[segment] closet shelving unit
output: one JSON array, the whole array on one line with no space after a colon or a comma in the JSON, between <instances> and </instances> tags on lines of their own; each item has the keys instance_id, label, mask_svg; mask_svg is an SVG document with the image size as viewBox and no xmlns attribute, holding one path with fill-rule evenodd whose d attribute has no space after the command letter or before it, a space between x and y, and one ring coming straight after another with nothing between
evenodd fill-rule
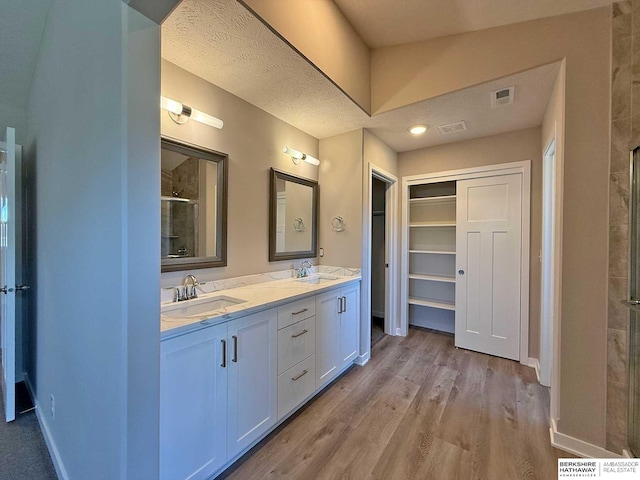
<instances>
[{"instance_id":1,"label":"closet shelving unit","mask_svg":"<svg viewBox=\"0 0 640 480\"><path fill-rule=\"evenodd\" d=\"M409 186L408 211L408 300L408 312L409 324L445 331L453 333L455 329L455 303L456 185L455 181L413 185Z\"/></svg>"}]
</instances>

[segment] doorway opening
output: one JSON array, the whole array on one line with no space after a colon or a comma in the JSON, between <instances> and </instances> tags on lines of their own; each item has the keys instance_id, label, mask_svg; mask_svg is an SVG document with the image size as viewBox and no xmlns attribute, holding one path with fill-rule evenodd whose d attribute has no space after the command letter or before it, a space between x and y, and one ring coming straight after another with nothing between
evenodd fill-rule
<instances>
[{"instance_id":1,"label":"doorway opening","mask_svg":"<svg viewBox=\"0 0 640 480\"><path fill-rule=\"evenodd\" d=\"M371 219L371 267L370 271L371 283L371 346L375 344L384 337L385 333L386 276L385 271L387 267L385 222L386 212L386 191L389 185L379 178L373 177L371 195L372 214Z\"/></svg>"},{"instance_id":2,"label":"doorway opening","mask_svg":"<svg viewBox=\"0 0 640 480\"><path fill-rule=\"evenodd\" d=\"M398 335L397 302L398 269L396 263L398 256L398 181L396 176L372 163L369 163L366 181L367 209L363 216L363 236L365 245L362 258L361 330L360 343L360 355L356 363L363 366L369 359L371 354L372 336L376 342L385 335ZM376 318L376 326L373 323L374 314Z\"/></svg>"}]
</instances>

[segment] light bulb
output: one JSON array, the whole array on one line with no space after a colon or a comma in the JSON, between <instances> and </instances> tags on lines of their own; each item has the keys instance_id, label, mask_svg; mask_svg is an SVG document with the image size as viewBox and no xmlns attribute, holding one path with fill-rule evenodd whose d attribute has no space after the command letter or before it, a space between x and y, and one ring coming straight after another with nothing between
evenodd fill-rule
<instances>
[{"instance_id":1,"label":"light bulb","mask_svg":"<svg viewBox=\"0 0 640 480\"><path fill-rule=\"evenodd\" d=\"M207 114L196 109L192 108L191 114L190 118L199 122L210 126L216 128L221 129L223 126L223 122L222 120Z\"/></svg>"},{"instance_id":2,"label":"light bulb","mask_svg":"<svg viewBox=\"0 0 640 480\"><path fill-rule=\"evenodd\" d=\"M161 96L161 108L162 108L177 115L181 114L183 110L183 105L178 102L165 97Z\"/></svg>"},{"instance_id":3,"label":"light bulb","mask_svg":"<svg viewBox=\"0 0 640 480\"><path fill-rule=\"evenodd\" d=\"M414 135L419 135L425 133L427 129L427 126L423 125L418 125L411 127L409 130L410 133Z\"/></svg>"}]
</instances>

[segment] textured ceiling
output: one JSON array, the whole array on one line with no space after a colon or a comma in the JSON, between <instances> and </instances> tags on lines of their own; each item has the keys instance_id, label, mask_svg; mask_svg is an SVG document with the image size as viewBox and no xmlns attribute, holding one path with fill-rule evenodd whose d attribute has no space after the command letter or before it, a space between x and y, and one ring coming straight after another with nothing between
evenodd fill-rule
<instances>
[{"instance_id":1,"label":"textured ceiling","mask_svg":"<svg viewBox=\"0 0 640 480\"><path fill-rule=\"evenodd\" d=\"M340 126L341 122L356 127L369 117L310 64L296 53L235 0L184 0L162 25L162 57L188 71L220 87L319 139L344 132Z\"/></svg>"},{"instance_id":2,"label":"textured ceiling","mask_svg":"<svg viewBox=\"0 0 640 480\"><path fill-rule=\"evenodd\" d=\"M22 109L26 107L29 92L41 41L51 3L51 0L0 0L0 104Z\"/></svg>"},{"instance_id":3,"label":"textured ceiling","mask_svg":"<svg viewBox=\"0 0 640 480\"><path fill-rule=\"evenodd\" d=\"M390 147L399 152L531 127L541 124L557 72L558 65L543 66L502 79L370 117L353 103L318 71L283 42L235 0L184 0L162 26L162 54L163 58L251 103L286 122L320 139L360 128L369 128ZM514 105L495 110L490 107L490 92L511 85L516 85ZM468 131L442 136L436 126L466 120ZM426 134L417 137L408 133L407 128L414 124L426 124L430 126Z\"/></svg>"},{"instance_id":4,"label":"textured ceiling","mask_svg":"<svg viewBox=\"0 0 640 480\"><path fill-rule=\"evenodd\" d=\"M394 45L489 28L610 5L616 0L400 0L334 0L340 9L370 48Z\"/></svg>"}]
</instances>

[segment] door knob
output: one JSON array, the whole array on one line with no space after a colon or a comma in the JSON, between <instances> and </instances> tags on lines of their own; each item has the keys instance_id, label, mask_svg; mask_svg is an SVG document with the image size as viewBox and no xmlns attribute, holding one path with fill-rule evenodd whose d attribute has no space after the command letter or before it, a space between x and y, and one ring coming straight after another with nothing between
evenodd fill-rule
<instances>
[{"instance_id":1,"label":"door knob","mask_svg":"<svg viewBox=\"0 0 640 480\"><path fill-rule=\"evenodd\" d=\"M5 286L0 288L0 293L4 293L5 294L13 292L15 290L12 288L7 288L6 284Z\"/></svg>"},{"instance_id":2,"label":"door knob","mask_svg":"<svg viewBox=\"0 0 640 480\"><path fill-rule=\"evenodd\" d=\"M458 269L458 273L459 275L463 275L465 274L464 270L460 269L459 271Z\"/></svg>"}]
</instances>

